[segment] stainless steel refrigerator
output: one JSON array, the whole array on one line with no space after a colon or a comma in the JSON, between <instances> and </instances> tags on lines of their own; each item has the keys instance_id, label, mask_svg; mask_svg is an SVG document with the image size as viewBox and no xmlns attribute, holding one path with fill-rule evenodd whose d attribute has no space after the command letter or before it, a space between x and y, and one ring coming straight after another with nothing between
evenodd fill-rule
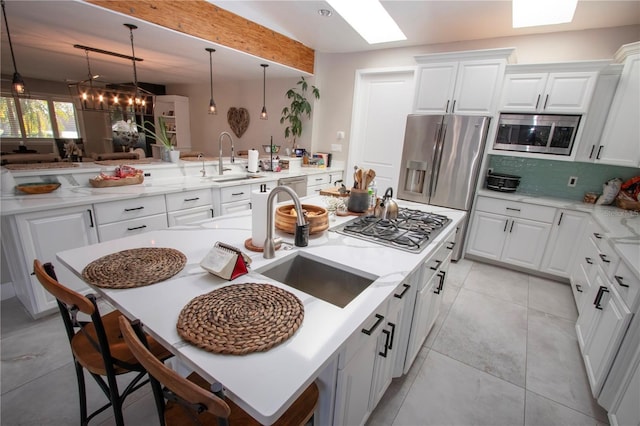
<instances>
[{"instance_id":1,"label":"stainless steel refrigerator","mask_svg":"<svg viewBox=\"0 0 640 426\"><path fill-rule=\"evenodd\" d=\"M397 198L421 203L467 211L469 213L473 200L489 125L490 117L449 115L425 115L411 114L407 118ZM453 254L453 261L461 258L468 217L459 227Z\"/></svg>"}]
</instances>

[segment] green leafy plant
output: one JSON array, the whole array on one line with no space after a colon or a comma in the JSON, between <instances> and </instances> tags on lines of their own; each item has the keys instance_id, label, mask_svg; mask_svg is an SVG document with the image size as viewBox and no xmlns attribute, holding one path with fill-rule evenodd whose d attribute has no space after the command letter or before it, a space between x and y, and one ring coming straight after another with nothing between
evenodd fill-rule
<instances>
[{"instance_id":1,"label":"green leafy plant","mask_svg":"<svg viewBox=\"0 0 640 426\"><path fill-rule=\"evenodd\" d=\"M304 77L301 77L301 80L297 82L297 86L286 91L286 97L291 100L290 106L284 107L281 114L280 123L284 125L285 121L288 125L285 129L285 138L293 137L293 147L296 148L296 139L302 135L303 125L303 116L310 118L312 109L310 104L306 97L308 88L308 84ZM320 99L320 93L318 88L312 85L312 94L316 99Z\"/></svg>"},{"instance_id":2,"label":"green leafy plant","mask_svg":"<svg viewBox=\"0 0 640 426\"><path fill-rule=\"evenodd\" d=\"M173 150L174 148L172 141L172 135L168 133L166 123L164 117L160 116L158 119L158 124L159 130L151 121L145 121L144 124L152 126L156 130L155 132L143 126L138 124L138 126L141 130L149 133L155 138L157 142L161 144L168 150Z\"/></svg>"}]
</instances>

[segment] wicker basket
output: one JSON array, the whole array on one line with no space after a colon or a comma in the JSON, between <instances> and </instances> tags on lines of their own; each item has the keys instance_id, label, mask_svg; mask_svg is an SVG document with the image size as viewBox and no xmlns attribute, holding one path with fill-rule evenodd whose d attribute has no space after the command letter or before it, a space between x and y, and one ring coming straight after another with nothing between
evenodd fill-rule
<instances>
[{"instance_id":1,"label":"wicker basket","mask_svg":"<svg viewBox=\"0 0 640 426\"><path fill-rule=\"evenodd\" d=\"M128 177L117 179L89 179L91 186L97 188L114 187L139 184L143 183L144 179L144 174L139 174L132 177Z\"/></svg>"},{"instance_id":2,"label":"wicker basket","mask_svg":"<svg viewBox=\"0 0 640 426\"><path fill-rule=\"evenodd\" d=\"M313 205L302 204L302 208L307 212L307 220L309 223L309 233L314 234L322 232L329 228L328 212L325 208ZM275 227L287 233L294 234L296 228L297 218L293 204L289 204L281 206L276 209L275 220Z\"/></svg>"},{"instance_id":3,"label":"wicker basket","mask_svg":"<svg viewBox=\"0 0 640 426\"><path fill-rule=\"evenodd\" d=\"M622 196L618 195L615 200L615 202L616 206L623 209L628 210L640 211L640 202L630 200L625 197L620 197Z\"/></svg>"}]
</instances>

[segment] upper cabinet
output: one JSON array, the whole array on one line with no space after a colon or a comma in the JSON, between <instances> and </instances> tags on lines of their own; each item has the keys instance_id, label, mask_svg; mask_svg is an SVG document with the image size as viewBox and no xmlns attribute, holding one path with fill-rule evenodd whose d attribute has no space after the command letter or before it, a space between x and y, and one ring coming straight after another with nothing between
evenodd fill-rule
<instances>
[{"instance_id":1,"label":"upper cabinet","mask_svg":"<svg viewBox=\"0 0 640 426\"><path fill-rule=\"evenodd\" d=\"M612 102L599 145L593 149L592 160L597 163L610 164L619 166L640 167L640 144L639 140L640 126L640 43L634 43L622 47L616 55L616 59L621 59L625 62L622 74Z\"/></svg>"},{"instance_id":2,"label":"upper cabinet","mask_svg":"<svg viewBox=\"0 0 640 426\"><path fill-rule=\"evenodd\" d=\"M191 151L190 128L189 103L188 97L173 95L165 95L161 96L156 96L154 111L156 129L159 125L158 117L163 116L168 133L174 135L173 142L178 150L187 151Z\"/></svg>"},{"instance_id":3,"label":"upper cabinet","mask_svg":"<svg viewBox=\"0 0 640 426\"><path fill-rule=\"evenodd\" d=\"M417 56L416 60L418 64L417 81L414 109L414 113L435 114L491 115L495 112L496 96L500 89L506 66L513 54L514 49L493 49L468 52L456 52Z\"/></svg>"}]
</instances>

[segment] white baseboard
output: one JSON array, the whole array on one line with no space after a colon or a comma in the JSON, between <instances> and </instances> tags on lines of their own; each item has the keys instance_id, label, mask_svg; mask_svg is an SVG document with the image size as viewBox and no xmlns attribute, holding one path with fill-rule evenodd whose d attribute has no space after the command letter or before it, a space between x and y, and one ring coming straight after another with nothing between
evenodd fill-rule
<instances>
[{"instance_id":1,"label":"white baseboard","mask_svg":"<svg viewBox=\"0 0 640 426\"><path fill-rule=\"evenodd\" d=\"M12 282L6 282L0 284L0 300L5 300L16 296Z\"/></svg>"}]
</instances>

